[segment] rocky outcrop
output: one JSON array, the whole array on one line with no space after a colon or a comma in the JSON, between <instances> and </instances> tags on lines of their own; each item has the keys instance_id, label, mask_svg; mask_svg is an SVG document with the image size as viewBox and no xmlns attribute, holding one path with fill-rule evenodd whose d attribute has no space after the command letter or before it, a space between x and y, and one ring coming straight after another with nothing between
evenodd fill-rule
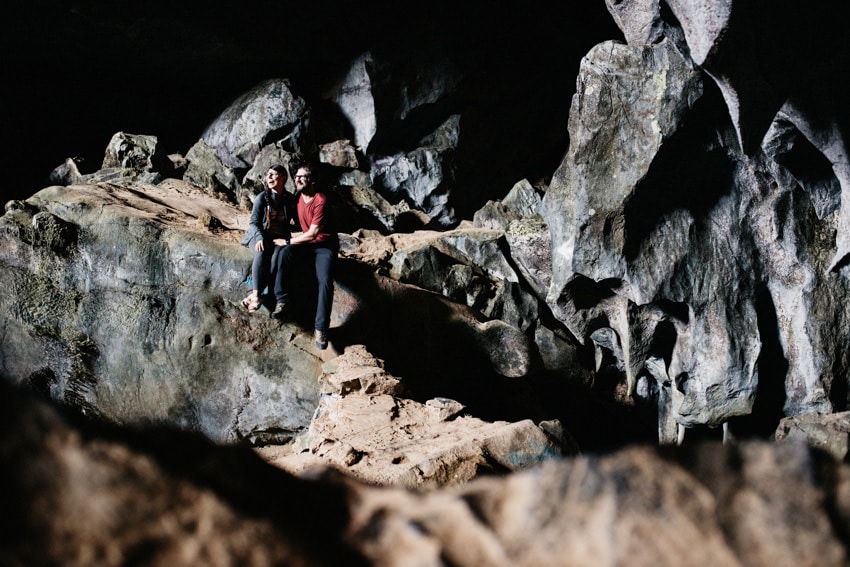
<instances>
[{"instance_id":1,"label":"rocky outcrop","mask_svg":"<svg viewBox=\"0 0 850 567\"><path fill-rule=\"evenodd\" d=\"M237 243L246 223L238 211L185 184L172 181L158 186L121 187L106 185L54 186L43 190L24 203L14 204L2 219L2 287L12 292L2 295L2 372L84 412L119 422L164 422L198 430L218 441L234 441L241 438L257 441L284 440L308 424L319 395L315 381L321 362L309 349L309 337L261 318L248 318L238 304L251 254Z\"/></svg>"},{"instance_id":2,"label":"rocky outcrop","mask_svg":"<svg viewBox=\"0 0 850 567\"><path fill-rule=\"evenodd\" d=\"M547 460L577 453L578 448L573 440L556 420L535 424L530 420L489 423L471 416L459 402L445 398L434 398L422 403L405 398L402 381L387 373L382 361L376 359L359 344L346 349L345 354L325 363L320 378L322 396L308 430L288 446L258 449L265 459L290 472L299 473L316 466L331 466L368 484L416 489L433 488L464 484L474 478L488 474L501 474L529 468Z\"/></svg>"},{"instance_id":3,"label":"rocky outcrop","mask_svg":"<svg viewBox=\"0 0 850 567\"><path fill-rule=\"evenodd\" d=\"M727 447L714 443L664 453L651 446L637 446L604 455L591 454L549 461L530 470L473 480L463 485L442 490L414 491L376 487L336 473L314 469L298 478L269 465L245 448L215 446L202 438L177 430L121 430L65 416L1 383L0 480L8 492L3 506L11 520L0 535L0 557L7 564L122 565L133 562L146 565L377 565L418 563L466 566L655 565L846 565L850 524L848 468L800 443L749 442Z\"/></svg>"},{"instance_id":4,"label":"rocky outcrop","mask_svg":"<svg viewBox=\"0 0 850 567\"><path fill-rule=\"evenodd\" d=\"M382 358L397 360L427 343L429 355L448 362L470 345L473 354L463 373L472 373L479 362L499 377L527 377L537 372L557 373L557 380L605 390L614 402L658 421L656 437L663 443L679 441L686 428L733 426L739 434L770 435L781 417L810 412L826 413L847 408L846 295L843 188L848 185L841 117L831 102L818 107L800 89L823 72L789 62L793 78L782 81L774 68L747 75L742 71L799 13L783 3L751 34L746 31L757 15L737 3L613 2L607 6L628 41L599 43L582 61L570 115L568 152L549 184L522 180L503 199L490 199L466 221L454 211L469 149L469 113L459 112L457 94L471 87L462 69L441 56L413 76L401 69L395 53L377 48L353 60L343 81L324 95L340 112L299 97L287 79L268 80L240 97L216 119L184 158L170 160L184 179L216 198L244 208L259 188L266 167L315 153L325 161L327 179L342 205L340 225L348 231L343 254L369 267L368 284L348 294L344 304L358 307L355 316L337 318L345 345L364 344ZM424 289L445 298L439 309L447 314L463 307L462 324L476 339L426 340L422 332L382 339L375 323L360 342L349 333L370 309L362 298L381 306L394 303L389 288L405 288L412 296ZM65 183L158 183L155 137L118 133L99 172L83 175L72 159L55 173ZM78 229L41 217L39 227L63 239ZM415 364L402 364L398 373L424 385L426 373ZM349 263L339 279L343 290L363 274ZM843 87L816 83L827 101L834 101ZM779 104L754 104L766 85ZM835 49L829 56L841 61L847 50ZM429 310L442 300L428 298ZM414 318L424 313L405 309Z\"/></svg>"},{"instance_id":5,"label":"rocky outcrop","mask_svg":"<svg viewBox=\"0 0 850 567\"><path fill-rule=\"evenodd\" d=\"M119 423L170 423L202 432L218 442L245 440L254 444L283 443L306 429L319 401L320 356L312 350L309 293L286 324L269 319L266 308L251 316L238 304L245 292L252 254L238 243L247 226L247 212L187 183L169 179L155 186L135 183L61 186L48 187L27 200L10 202L0 223L4 236L0 250L1 284L14 292L2 296L2 366L4 375L82 411ZM378 234L342 235L344 244L338 268L329 357L351 345L364 345L377 355L386 356L408 381L415 398L457 395L466 404L480 384L507 379L522 379L543 368L556 369L571 345L538 320L541 301L524 289L500 232L470 227L450 233L425 232L388 238ZM442 287L432 274L445 275L450 289ZM549 337L540 351L535 336Z\"/></svg>"},{"instance_id":6,"label":"rocky outcrop","mask_svg":"<svg viewBox=\"0 0 850 567\"><path fill-rule=\"evenodd\" d=\"M805 69L798 56L786 64L756 68L754 61L788 29L801 27L795 37L818 33L820 17L800 20L802 13L785 3L756 11L740 2L607 3L630 43L607 42L594 47L583 60L570 114L570 147L544 198L543 215L552 232L553 271L548 300L554 312L580 342L596 350L597 367L613 368L635 400L657 406L660 442L680 441L685 428L741 424L737 417L759 414L764 423L807 412L826 413L847 407L847 354L848 280L842 261L847 224L839 195L845 191L847 154L839 132L843 116L831 102L843 92L841 84L828 88L820 79L820 68ZM803 81L824 85L825 106L803 112ZM846 50L831 50L826 41L824 56L846 61Z\"/></svg>"},{"instance_id":7,"label":"rocky outcrop","mask_svg":"<svg viewBox=\"0 0 850 567\"><path fill-rule=\"evenodd\" d=\"M780 422L776 432L775 438L780 441L793 440L800 440L812 446L829 454L839 461L846 461L850 447L850 411L827 414L809 413L783 418Z\"/></svg>"}]
</instances>

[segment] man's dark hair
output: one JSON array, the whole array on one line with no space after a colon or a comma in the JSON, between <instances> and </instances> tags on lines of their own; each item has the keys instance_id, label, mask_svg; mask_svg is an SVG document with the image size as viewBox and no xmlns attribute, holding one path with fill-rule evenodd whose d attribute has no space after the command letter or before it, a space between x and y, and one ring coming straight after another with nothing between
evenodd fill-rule
<instances>
[{"instance_id":1,"label":"man's dark hair","mask_svg":"<svg viewBox=\"0 0 850 567\"><path fill-rule=\"evenodd\" d=\"M319 169L318 164L315 160L309 159L303 159L299 161L296 161L293 165L293 171L297 172L298 169L303 168L309 169L311 175L315 178L319 173Z\"/></svg>"}]
</instances>

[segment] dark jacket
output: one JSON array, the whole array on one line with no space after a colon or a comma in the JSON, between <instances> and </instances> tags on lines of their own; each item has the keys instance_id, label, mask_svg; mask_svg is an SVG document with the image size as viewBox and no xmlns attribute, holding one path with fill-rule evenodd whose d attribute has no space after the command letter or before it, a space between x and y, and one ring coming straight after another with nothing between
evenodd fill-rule
<instances>
[{"instance_id":1,"label":"dark jacket","mask_svg":"<svg viewBox=\"0 0 850 567\"><path fill-rule=\"evenodd\" d=\"M267 237L267 231L268 227L266 211L268 207L265 198L265 192L261 192L254 200L253 205L252 212L246 232L241 244L250 248L253 250L257 242ZM297 218L294 196L287 192L284 192L281 207L284 213L286 226L290 225L291 220Z\"/></svg>"}]
</instances>

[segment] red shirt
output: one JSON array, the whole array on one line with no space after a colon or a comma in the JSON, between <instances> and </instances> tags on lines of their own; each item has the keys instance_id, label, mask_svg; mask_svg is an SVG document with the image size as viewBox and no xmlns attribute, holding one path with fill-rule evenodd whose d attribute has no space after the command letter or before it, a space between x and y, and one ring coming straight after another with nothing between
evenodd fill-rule
<instances>
[{"instance_id":1,"label":"red shirt","mask_svg":"<svg viewBox=\"0 0 850 567\"><path fill-rule=\"evenodd\" d=\"M319 225L319 231L313 240L314 244L329 241L335 236L329 227L329 220L330 214L328 213L327 196L323 193L317 191L309 203L305 203L302 195L299 195L297 205L297 214L302 231L308 231L311 225Z\"/></svg>"}]
</instances>

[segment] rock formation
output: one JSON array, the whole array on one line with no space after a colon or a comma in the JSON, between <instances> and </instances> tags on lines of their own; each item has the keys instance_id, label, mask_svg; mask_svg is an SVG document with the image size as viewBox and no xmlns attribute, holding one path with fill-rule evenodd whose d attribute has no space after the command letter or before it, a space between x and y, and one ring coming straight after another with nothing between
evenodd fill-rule
<instances>
[{"instance_id":1,"label":"rock formation","mask_svg":"<svg viewBox=\"0 0 850 567\"><path fill-rule=\"evenodd\" d=\"M847 187L844 117L833 104L847 87L839 82L829 87L820 65L805 69L794 59L776 69L748 66L796 18L812 17L791 4L764 6L764 17L739 3L695 3L611 2L609 6L627 33L628 45L610 42L597 45L583 60L570 117L571 145L544 198L544 216L553 234L553 282L547 299L578 341L604 351L622 373L629 392L658 407L660 442L675 442L687 427L735 423L734 417L751 415L758 404L766 416L825 413L846 407L847 357L832 357L847 344L848 280L844 269L846 214L840 197ZM806 115L798 102L813 85L823 85L826 105ZM824 56L847 62L846 50L826 50ZM817 33L816 28L800 27L800 36ZM791 154L811 156L810 161L794 160Z\"/></svg>"},{"instance_id":2,"label":"rock formation","mask_svg":"<svg viewBox=\"0 0 850 567\"><path fill-rule=\"evenodd\" d=\"M605 4L627 42L604 40L583 53L572 94L556 81L561 111L541 99L536 125L553 118L533 142L522 136L517 112L501 114L523 90L514 83L501 92L492 69L477 65L488 49L470 36L446 43L425 31L415 52L379 43L352 55L318 90L275 72L237 96L183 153L161 154L156 136L118 131L94 172L72 157L52 171L51 185L8 203L0 225L0 348L5 426L0 442L16 529L3 534L0 561L123 564L397 564L513 565L686 564L696 556L714 565L846 564L850 539L846 460L850 359L848 286L850 163L846 145L848 84L839 72L850 60L837 28L848 8L833 0L816 12L792 2L612 0ZM329 351L312 349L308 293L300 299L305 311L282 323L241 308L251 255L239 242L264 171L275 162L288 166L304 156L319 156L323 180L337 205L341 245ZM535 171L559 139L563 158L543 177L520 175ZM73 509L86 520L68 521Z\"/></svg>"},{"instance_id":3,"label":"rock formation","mask_svg":"<svg viewBox=\"0 0 850 567\"><path fill-rule=\"evenodd\" d=\"M651 446L635 446L608 454L549 460L531 470L479 478L449 489L414 491L369 485L332 471L312 469L300 479L266 463L243 446L216 446L204 438L175 429L120 430L59 413L44 402L16 391L0 383L0 451L6 527L0 534L0 559L4 564L123 565L301 565L305 566L410 564L475 566L650 565L846 565L850 515L849 468L801 443L742 442L725 448L715 441L670 454Z\"/></svg>"}]
</instances>

